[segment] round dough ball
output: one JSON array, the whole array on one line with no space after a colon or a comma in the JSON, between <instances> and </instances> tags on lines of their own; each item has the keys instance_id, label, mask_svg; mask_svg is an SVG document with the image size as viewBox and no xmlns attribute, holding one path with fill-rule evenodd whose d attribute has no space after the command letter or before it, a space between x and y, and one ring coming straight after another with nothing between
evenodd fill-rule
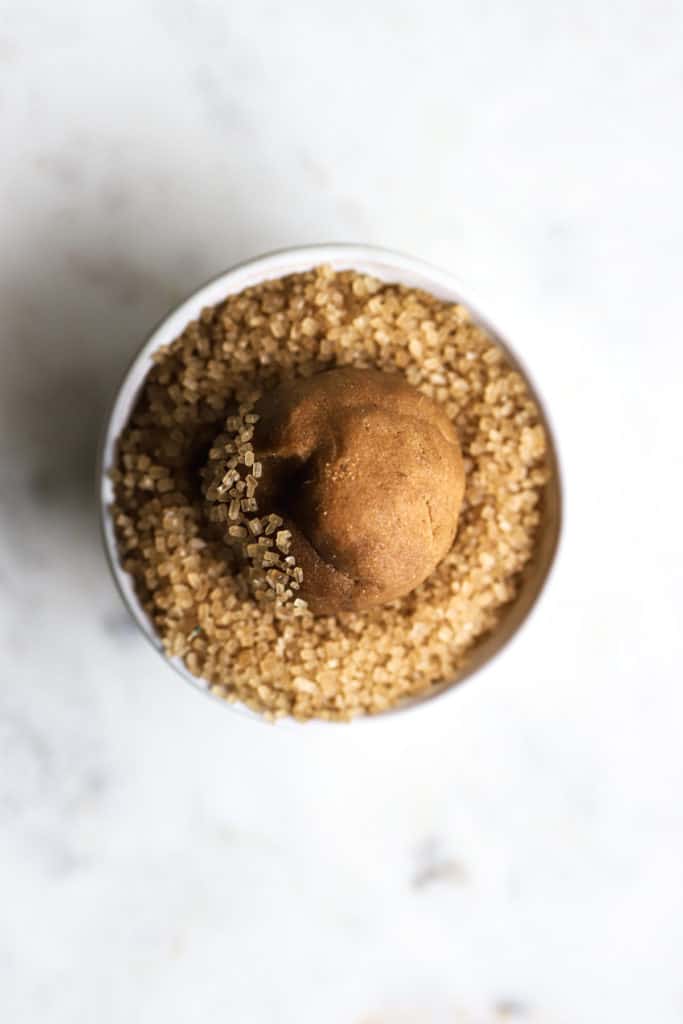
<instances>
[{"instance_id":1,"label":"round dough ball","mask_svg":"<svg viewBox=\"0 0 683 1024\"><path fill-rule=\"evenodd\" d=\"M254 438L254 453L264 469L258 492L260 511L280 514L292 534L292 552L304 575L300 593L315 613L327 614L364 609L397 599L417 587L434 569L452 546L464 490L464 469L456 432L446 412L396 374L343 367L286 383L262 397L255 411L260 415Z\"/></svg>"}]
</instances>

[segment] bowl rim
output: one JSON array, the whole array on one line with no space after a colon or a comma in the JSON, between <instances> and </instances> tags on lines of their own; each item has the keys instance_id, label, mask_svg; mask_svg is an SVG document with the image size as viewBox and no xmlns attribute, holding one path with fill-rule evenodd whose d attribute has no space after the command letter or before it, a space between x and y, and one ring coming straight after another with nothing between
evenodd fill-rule
<instances>
[{"instance_id":1,"label":"bowl rim","mask_svg":"<svg viewBox=\"0 0 683 1024\"><path fill-rule=\"evenodd\" d=\"M376 245L343 242L314 244L279 248L239 262L206 280L159 319L127 364L112 396L100 434L96 464L96 481L99 528L106 559L120 599L143 635L162 658L186 683L242 717L270 725L318 727L378 722L431 708L476 676L481 676L516 641L529 622L555 571L563 530L563 490L557 437L550 417L532 375L507 338L469 297L473 291L463 286L458 276L415 257ZM129 416L149 369L151 354L177 337L202 309L259 282L309 270L319 264L330 264L336 269L353 269L380 277L383 281L407 284L406 278L414 279L409 286L423 289L443 299L464 305L474 321L495 339L524 378L540 413L546 434L553 468L558 510L555 532L547 562L524 615L504 641L479 665L423 694L410 698L380 713L355 716L351 721L312 719L301 722L288 715L272 723L263 715L238 702L230 702L212 693L206 680L192 675L178 658L169 657L137 598L129 576L120 565L110 507L113 489L109 474L118 437Z\"/></svg>"}]
</instances>

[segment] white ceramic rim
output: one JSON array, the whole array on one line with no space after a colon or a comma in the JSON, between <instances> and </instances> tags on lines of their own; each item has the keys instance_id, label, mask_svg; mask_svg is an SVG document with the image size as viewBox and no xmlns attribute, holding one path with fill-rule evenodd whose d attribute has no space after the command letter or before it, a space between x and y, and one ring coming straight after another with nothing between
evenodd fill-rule
<instances>
[{"instance_id":1,"label":"white ceramic rim","mask_svg":"<svg viewBox=\"0 0 683 1024\"><path fill-rule=\"evenodd\" d=\"M104 430L97 467L98 502L104 547L114 580L125 605L143 634L165 661L189 683L223 705L253 720L266 721L262 715L239 703L231 703L211 694L206 681L191 674L180 659L168 657L159 638L139 602L129 575L121 569L110 507L113 500L113 485L109 474L115 463L116 442L130 415L147 373L153 364L152 355L158 348L175 340L189 323L198 317L202 309L263 281L309 270L319 264L328 264L335 270L352 269L375 277L387 283L397 283L425 290L445 301L463 303L475 320L500 344L523 375L542 413L553 458L561 504L561 486L555 434L534 382L519 357L504 336L478 309L467 296L456 277L419 259L379 247L336 242L277 250L236 265L201 286L157 325L129 366L118 389ZM376 722L406 711L433 706L437 699L453 692L464 682L488 669L501 651L508 648L527 624L542 592L546 589L557 554L560 528L546 572L524 617L507 639L484 663L425 694L411 699L376 715L364 715L353 719L351 723ZM286 717L276 724L331 726L339 723L316 719L301 723Z\"/></svg>"}]
</instances>

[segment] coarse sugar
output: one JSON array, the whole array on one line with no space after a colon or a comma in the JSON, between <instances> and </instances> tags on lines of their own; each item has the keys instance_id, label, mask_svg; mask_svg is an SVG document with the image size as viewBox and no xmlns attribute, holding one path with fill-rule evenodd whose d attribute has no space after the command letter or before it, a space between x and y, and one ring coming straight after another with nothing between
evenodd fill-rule
<instances>
[{"instance_id":1,"label":"coarse sugar","mask_svg":"<svg viewBox=\"0 0 683 1024\"><path fill-rule=\"evenodd\" d=\"M157 351L133 413L118 442L113 513L121 561L169 656L178 657L220 697L241 702L273 719L287 714L298 718L349 719L358 714L377 713L458 677L477 643L497 625L504 607L516 596L522 570L533 554L547 472L545 432L525 381L486 332L476 325L461 305L444 302L424 292L379 281L354 272L321 268L260 284L203 311L174 342ZM367 367L401 374L424 394L441 403L456 426L464 458L467 484L457 534L450 552L421 587L391 604L360 613L315 617L296 594L302 573L288 554L288 540L276 515L259 520L258 485L262 469L252 450L255 400L286 377L305 376L337 366Z\"/></svg>"}]
</instances>

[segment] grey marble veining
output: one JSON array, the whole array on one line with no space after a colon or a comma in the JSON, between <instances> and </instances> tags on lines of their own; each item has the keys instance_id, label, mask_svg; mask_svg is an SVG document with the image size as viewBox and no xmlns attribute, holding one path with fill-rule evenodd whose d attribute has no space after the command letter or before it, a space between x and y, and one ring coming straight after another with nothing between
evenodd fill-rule
<instances>
[{"instance_id":1,"label":"grey marble veining","mask_svg":"<svg viewBox=\"0 0 683 1024\"><path fill-rule=\"evenodd\" d=\"M262 1024L556 1024L673 1023L683 1018L683 814L681 591L680 270L683 162L681 47L683 16L675 5L502 3L256 3L8 0L0 20L0 361L0 1019L13 1023L238 1021ZM273 729L243 721L182 685L131 628L111 583L100 547L93 497L94 457L103 417L128 360L166 308L232 262L278 246L328 240L370 241L411 252L454 270L510 336L541 386L557 429L566 480L567 525L557 571L535 619L503 659L447 702L391 721L325 732Z\"/></svg>"}]
</instances>

